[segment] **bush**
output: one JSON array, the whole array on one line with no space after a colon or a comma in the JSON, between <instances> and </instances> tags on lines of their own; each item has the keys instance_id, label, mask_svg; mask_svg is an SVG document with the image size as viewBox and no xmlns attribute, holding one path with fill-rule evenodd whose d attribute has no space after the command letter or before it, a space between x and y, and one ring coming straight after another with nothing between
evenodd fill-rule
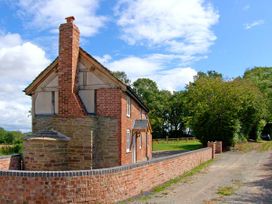
<instances>
[{"instance_id":1,"label":"bush","mask_svg":"<svg viewBox=\"0 0 272 204\"><path fill-rule=\"evenodd\" d=\"M0 151L1 154L6 155L17 153L22 153L22 144L16 144L14 145L5 145L1 146Z\"/></svg>"}]
</instances>

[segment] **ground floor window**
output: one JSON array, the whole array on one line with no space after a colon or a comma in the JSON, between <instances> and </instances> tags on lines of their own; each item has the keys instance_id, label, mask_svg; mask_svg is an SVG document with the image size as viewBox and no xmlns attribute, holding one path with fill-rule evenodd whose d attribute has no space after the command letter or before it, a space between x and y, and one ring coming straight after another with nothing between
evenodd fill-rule
<instances>
[{"instance_id":1,"label":"ground floor window","mask_svg":"<svg viewBox=\"0 0 272 204\"><path fill-rule=\"evenodd\" d=\"M131 140L131 133L130 129L127 129L126 134L126 152L130 152Z\"/></svg>"}]
</instances>

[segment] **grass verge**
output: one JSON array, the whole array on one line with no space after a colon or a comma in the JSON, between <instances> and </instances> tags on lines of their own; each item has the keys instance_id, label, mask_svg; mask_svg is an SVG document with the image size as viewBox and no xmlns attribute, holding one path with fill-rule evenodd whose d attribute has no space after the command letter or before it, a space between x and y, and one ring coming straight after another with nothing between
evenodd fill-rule
<instances>
[{"instance_id":1,"label":"grass verge","mask_svg":"<svg viewBox=\"0 0 272 204\"><path fill-rule=\"evenodd\" d=\"M165 190L174 184L179 183L186 182L188 178L198 173L202 170L208 167L214 160L210 160L203 163L189 171L179 176L164 183L154 188L146 195L140 195L139 197L128 199L127 202L130 202L138 200L143 201L145 201L151 198L151 196L157 193L161 192ZM123 203L127 203L125 202L120 202Z\"/></svg>"},{"instance_id":2,"label":"grass verge","mask_svg":"<svg viewBox=\"0 0 272 204\"><path fill-rule=\"evenodd\" d=\"M242 151L240 152L245 152L254 151L254 150L259 152L270 151L272 150L272 141L261 141L259 142L248 142L235 145L235 150Z\"/></svg>"},{"instance_id":3,"label":"grass verge","mask_svg":"<svg viewBox=\"0 0 272 204\"><path fill-rule=\"evenodd\" d=\"M180 150L195 150L201 148L202 148L202 144L197 140L180 140L178 141L165 141L153 142L153 151L163 151Z\"/></svg>"}]
</instances>

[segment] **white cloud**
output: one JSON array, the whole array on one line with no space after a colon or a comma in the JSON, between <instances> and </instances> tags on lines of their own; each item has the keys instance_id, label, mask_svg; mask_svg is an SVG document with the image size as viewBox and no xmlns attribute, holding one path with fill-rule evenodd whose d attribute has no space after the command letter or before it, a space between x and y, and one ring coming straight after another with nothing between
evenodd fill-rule
<instances>
[{"instance_id":1,"label":"white cloud","mask_svg":"<svg viewBox=\"0 0 272 204\"><path fill-rule=\"evenodd\" d=\"M153 76L150 76L150 78L153 78L158 84L160 88L172 91L183 89L185 86L186 85L193 81L193 78L196 74L197 76L197 71L190 67L177 67L179 68L175 68L168 70L164 70L160 72L159 72Z\"/></svg>"},{"instance_id":2,"label":"white cloud","mask_svg":"<svg viewBox=\"0 0 272 204\"><path fill-rule=\"evenodd\" d=\"M244 24L244 28L247 30L251 29L257 26L263 25L265 23L264 20L257 20L253 21L254 22Z\"/></svg>"},{"instance_id":3,"label":"white cloud","mask_svg":"<svg viewBox=\"0 0 272 204\"><path fill-rule=\"evenodd\" d=\"M164 48L167 52L179 54L186 58L190 58L191 60L196 56L206 54L209 48L217 38L211 30L211 27L217 23L220 15L214 9L211 4L207 3L203 0L152 0L137 0L133 1L125 0L119 0L114 12L118 18L117 24L121 27L123 33L121 38L131 45L139 44L144 45L154 48Z\"/></svg>"},{"instance_id":4,"label":"white cloud","mask_svg":"<svg viewBox=\"0 0 272 204\"><path fill-rule=\"evenodd\" d=\"M23 93L23 89L33 80L33 78L49 64L49 60L46 58L45 53L41 48L34 44L30 42L25 42L19 34L12 34L8 34L0 35L0 113L1 117L0 122L0 127L2 127L10 129L29 130L31 126L31 119L29 116L29 111L31 107L31 103L30 98Z\"/></svg>"},{"instance_id":5,"label":"white cloud","mask_svg":"<svg viewBox=\"0 0 272 204\"><path fill-rule=\"evenodd\" d=\"M96 14L96 12L99 6L99 0L82 0L78 1L74 0L28 0L19 0L18 4L21 14L26 21L25 17L29 17L30 25L40 29L49 29L53 32L57 32L56 28L58 28L59 24L64 23L64 18L72 15L76 17L76 22L81 32L82 36L92 36L97 33L99 29L103 27L107 19L105 16L100 16Z\"/></svg>"},{"instance_id":6,"label":"white cloud","mask_svg":"<svg viewBox=\"0 0 272 204\"><path fill-rule=\"evenodd\" d=\"M245 4L243 8L241 8L245 11L247 11L251 8L250 4L246 4L246 6Z\"/></svg>"},{"instance_id":7,"label":"white cloud","mask_svg":"<svg viewBox=\"0 0 272 204\"><path fill-rule=\"evenodd\" d=\"M183 89L190 81L193 81L193 77L197 74L197 71L190 67L173 67L169 68L168 61L172 59L172 56L170 56L159 54L147 55L149 56L141 57L131 56L117 60L111 60L108 56L108 59L104 65L113 71L124 71L132 81L134 81L139 78L149 78L153 80L158 84L159 88L164 89L170 90L170 91ZM98 60L103 58L96 57Z\"/></svg>"}]
</instances>

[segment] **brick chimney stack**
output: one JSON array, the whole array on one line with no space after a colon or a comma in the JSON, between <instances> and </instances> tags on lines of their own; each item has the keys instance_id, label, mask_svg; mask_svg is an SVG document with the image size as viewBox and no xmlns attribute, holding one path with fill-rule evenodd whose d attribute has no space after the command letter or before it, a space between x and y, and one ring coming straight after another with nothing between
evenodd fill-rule
<instances>
[{"instance_id":1,"label":"brick chimney stack","mask_svg":"<svg viewBox=\"0 0 272 204\"><path fill-rule=\"evenodd\" d=\"M78 27L72 22L76 19L72 16L66 18L66 23L60 25L59 30L59 50L58 69L59 91L59 115L65 117L81 117L85 115L85 111L83 107L82 103L77 93L77 68L79 52L79 43L80 33Z\"/></svg>"}]
</instances>

